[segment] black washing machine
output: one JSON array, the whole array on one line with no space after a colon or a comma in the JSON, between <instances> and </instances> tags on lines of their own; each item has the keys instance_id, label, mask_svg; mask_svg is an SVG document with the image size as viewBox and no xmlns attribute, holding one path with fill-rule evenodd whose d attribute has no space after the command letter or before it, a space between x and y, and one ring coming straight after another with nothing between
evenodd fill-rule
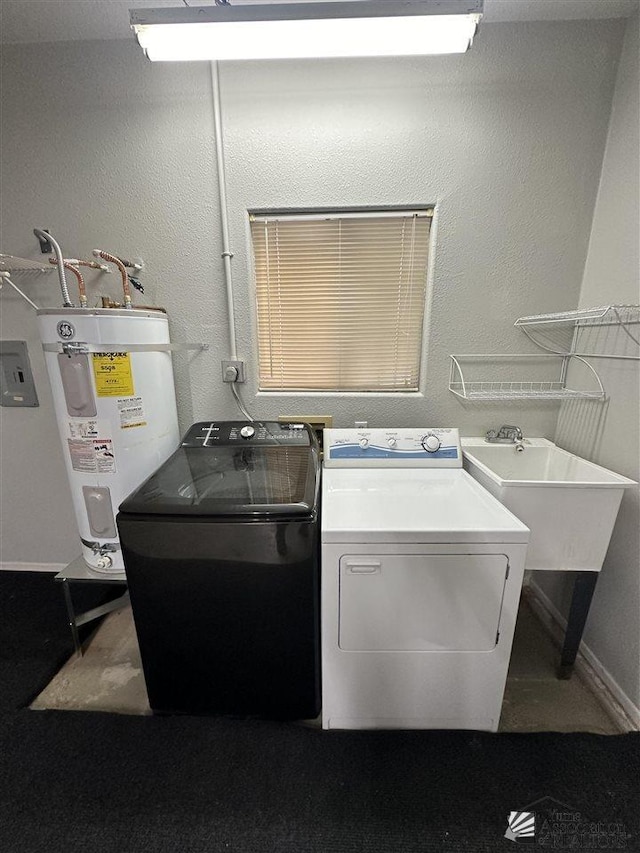
<instances>
[{"instance_id":1,"label":"black washing machine","mask_svg":"<svg viewBox=\"0 0 640 853\"><path fill-rule=\"evenodd\" d=\"M279 719L304 719L316 717L320 710L319 617L319 452L316 437L308 425L267 422L202 422L191 427L178 450L149 479L121 504L117 520L150 705L155 712L242 715Z\"/></svg>"}]
</instances>

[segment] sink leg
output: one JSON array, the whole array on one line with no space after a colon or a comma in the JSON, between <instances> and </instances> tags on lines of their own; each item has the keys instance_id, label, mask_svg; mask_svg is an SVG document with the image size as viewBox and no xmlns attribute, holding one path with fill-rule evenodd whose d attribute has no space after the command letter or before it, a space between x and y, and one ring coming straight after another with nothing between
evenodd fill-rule
<instances>
[{"instance_id":1,"label":"sink leg","mask_svg":"<svg viewBox=\"0 0 640 853\"><path fill-rule=\"evenodd\" d=\"M575 573L572 597L570 609L558 673L558 678L567 680L571 678L575 661L581 640L598 578L599 572L588 571Z\"/></svg>"}]
</instances>

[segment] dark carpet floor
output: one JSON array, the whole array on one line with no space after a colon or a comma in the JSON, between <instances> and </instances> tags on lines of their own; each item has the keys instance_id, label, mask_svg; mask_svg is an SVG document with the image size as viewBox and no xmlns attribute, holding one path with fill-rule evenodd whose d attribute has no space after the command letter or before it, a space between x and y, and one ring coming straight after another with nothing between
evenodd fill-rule
<instances>
[{"instance_id":1,"label":"dark carpet floor","mask_svg":"<svg viewBox=\"0 0 640 853\"><path fill-rule=\"evenodd\" d=\"M483 734L456 732L325 732L284 724L183 717L133 717L77 712L35 712L5 709L0 730L0 850L4 853L223 853L438 853L446 851L485 853L517 849L505 836L508 814L546 796L583 816L582 820L608 824L607 834L579 836L567 823L554 836L540 832L531 848L584 850L623 849L640 853L640 735ZM14 654L25 648L37 649L38 667L22 668L22 696L36 692L26 681L43 677L47 650L59 653L66 628L54 636L49 619L33 624L17 617L16 601L9 608L13 633L25 632L25 645L14 641ZM32 636L45 623L50 635L46 643ZM0 599L3 635L6 629L6 597ZM532 809L547 814L555 803L548 800Z\"/></svg>"}]
</instances>

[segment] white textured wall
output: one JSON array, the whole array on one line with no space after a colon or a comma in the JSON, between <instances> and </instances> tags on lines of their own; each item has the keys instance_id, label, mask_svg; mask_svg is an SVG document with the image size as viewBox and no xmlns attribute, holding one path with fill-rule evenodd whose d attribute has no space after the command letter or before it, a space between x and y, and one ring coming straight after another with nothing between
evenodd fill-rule
<instances>
[{"instance_id":1,"label":"white textured wall","mask_svg":"<svg viewBox=\"0 0 640 853\"><path fill-rule=\"evenodd\" d=\"M611 119L580 298L581 308L602 304L603 297L619 303L638 303L640 299L640 212L640 19L637 13L627 24L616 84Z\"/></svg>"},{"instance_id":2,"label":"white textured wall","mask_svg":"<svg viewBox=\"0 0 640 853\"><path fill-rule=\"evenodd\" d=\"M579 306L584 308L615 303L640 303L639 258L640 224L640 19L637 15L628 22L617 80L610 125ZM612 540L598 584L584 637L586 643L634 705L640 710L640 493L637 488L625 492ZM640 480L640 383L638 362L594 360L610 399L603 410L599 404L566 405L559 418L557 438L558 444L635 480ZM630 354L639 351L620 330L616 333L610 329L593 338L605 345L605 351ZM541 576L540 585L557 605L567 607L570 586L563 579ZM640 328L636 325L631 331L638 337Z\"/></svg>"},{"instance_id":3,"label":"white textured wall","mask_svg":"<svg viewBox=\"0 0 640 853\"><path fill-rule=\"evenodd\" d=\"M365 417L372 425L421 423L459 426L468 435L505 422L519 422L527 433L553 437L558 412L554 406L466 406L447 391L449 352L518 351L529 347L511 323L519 315L573 307L578 299L605 140L623 24L618 21L486 25L468 56L424 59L253 63L225 65L222 75L239 350L250 366L245 398L256 414L269 417L283 411L332 412L337 426ZM228 355L213 152L210 83L206 65L149 65L132 41L7 47L2 64L2 251L36 257L32 226L49 227L69 254L86 254L96 245L145 258L146 302L162 303L169 309L174 338L212 342L210 353L175 359L182 427L194 419L237 415L229 391L220 384L220 359ZM246 217L249 208L415 205L436 202L438 209L433 295L426 339L422 397L256 397L254 316ZM2 560L63 561L76 556L75 535L48 391L32 317L16 297L2 292L2 337L28 339L42 406L39 410L2 409ZM26 285L37 302L56 304L55 279Z\"/></svg>"}]
</instances>

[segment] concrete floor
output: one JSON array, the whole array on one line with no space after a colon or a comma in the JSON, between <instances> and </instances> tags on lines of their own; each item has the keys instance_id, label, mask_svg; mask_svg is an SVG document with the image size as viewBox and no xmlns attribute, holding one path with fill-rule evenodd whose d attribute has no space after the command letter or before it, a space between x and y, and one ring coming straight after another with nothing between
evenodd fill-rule
<instances>
[{"instance_id":1,"label":"concrete floor","mask_svg":"<svg viewBox=\"0 0 640 853\"><path fill-rule=\"evenodd\" d=\"M83 657L72 656L45 689L32 703L31 708L35 710L49 709L68 710L105 711L126 714L150 714L143 672L130 605L107 616L98 629L84 646Z\"/></svg>"},{"instance_id":2,"label":"concrete floor","mask_svg":"<svg viewBox=\"0 0 640 853\"><path fill-rule=\"evenodd\" d=\"M505 732L559 731L564 732L578 731L615 735L622 730L609 715L595 693L575 673L570 681L561 681L555 678L559 652L524 598L519 613L502 713L500 730ZM141 715L150 713L134 626L130 608L126 608L108 616L86 645L83 657L72 657L30 707L35 710L46 709L101 711Z\"/></svg>"},{"instance_id":3,"label":"concrete floor","mask_svg":"<svg viewBox=\"0 0 640 853\"><path fill-rule=\"evenodd\" d=\"M520 605L501 716L500 731L509 732L555 731L566 732L589 732L601 734L617 734L623 731L607 711L594 691L575 672L570 680L559 680L556 676L560 652L524 597Z\"/></svg>"}]
</instances>

